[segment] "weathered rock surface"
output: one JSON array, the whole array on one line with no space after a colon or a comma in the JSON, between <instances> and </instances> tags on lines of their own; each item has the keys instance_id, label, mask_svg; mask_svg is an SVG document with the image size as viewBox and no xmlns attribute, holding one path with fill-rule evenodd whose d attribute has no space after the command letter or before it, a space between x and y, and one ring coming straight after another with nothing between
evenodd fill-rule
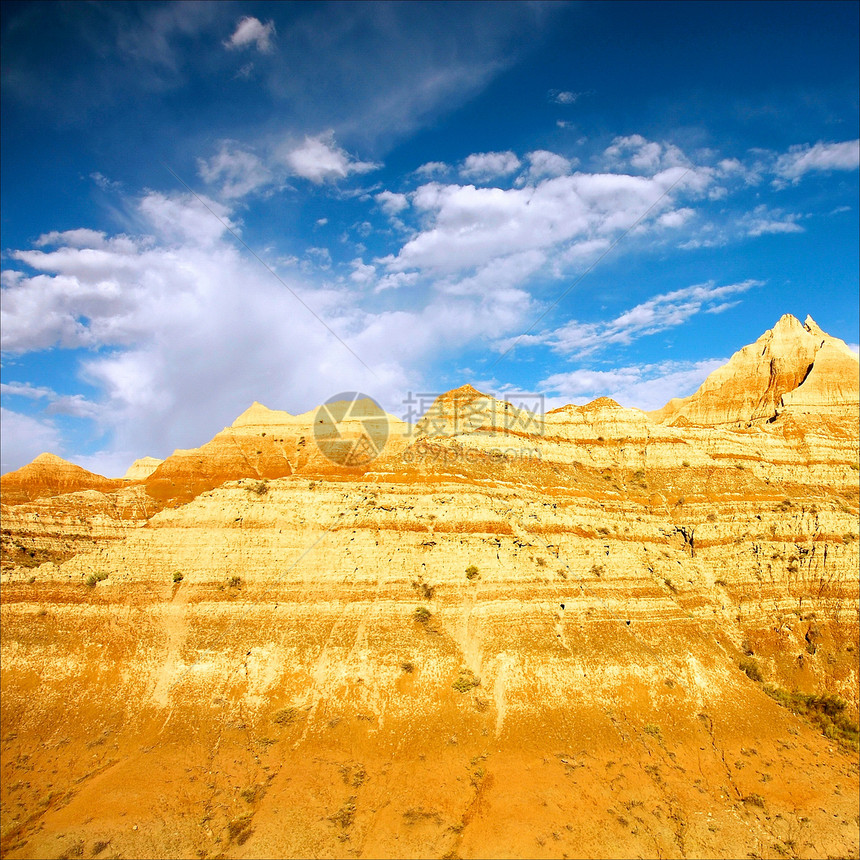
<instances>
[{"instance_id":1,"label":"weathered rock surface","mask_svg":"<svg viewBox=\"0 0 860 860\"><path fill-rule=\"evenodd\" d=\"M796 714L778 702L814 701L856 721L858 706L858 456L856 358L812 323L783 318L772 331L733 358L735 373L716 372L694 396L653 416L605 399L536 416L465 386L440 397L413 431L397 421L382 456L363 467L343 467L327 461L314 444L313 413L294 416L255 405L205 446L175 454L136 483L4 505L2 764L3 856L28 857L111 853L116 856L857 856L857 755L834 722ZM361 439L361 421L343 435Z\"/></svg>"}]
</instances>

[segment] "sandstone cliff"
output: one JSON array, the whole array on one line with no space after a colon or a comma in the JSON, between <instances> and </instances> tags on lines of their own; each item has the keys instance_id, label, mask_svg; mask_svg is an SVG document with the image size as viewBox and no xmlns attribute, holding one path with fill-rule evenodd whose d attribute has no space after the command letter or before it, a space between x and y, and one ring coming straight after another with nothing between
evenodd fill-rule
<instances>
[{"instance_id":1,"label":"sandstone cliff","mask_svg":"<svg viewBox=\"0 0 860 860\"><path fill-rule=\"evenodd\" d=\"M652 416L604 399L538 416L465 386L440 397L413 431L393 419L383 455L361 466L332 464L314 443L314 413L296 416L255 405L201 448L178 452L136 483L4 504L2 765L3 853L11 858L110 851L119 856L795 856L856 855L858 771L850 727L858 712L858 457L856 357L812 323L785 318L685 399ZM359 420L340 428L344 439L361 439Z\"/></svg>"}]
</instances>

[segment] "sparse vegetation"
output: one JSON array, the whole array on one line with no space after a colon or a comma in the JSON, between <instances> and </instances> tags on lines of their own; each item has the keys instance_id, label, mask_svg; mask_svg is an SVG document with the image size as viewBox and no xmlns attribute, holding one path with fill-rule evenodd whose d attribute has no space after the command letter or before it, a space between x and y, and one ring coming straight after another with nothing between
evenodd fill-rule
<instances>
[{"instance_id":1,"label":"sparse vegetation","mask_svg":"<svg viewBox=\"0 0 860 860\"><path fill-rule=\"evenodd\" d=\"M251 812L242 816L232 819L227 826L229 838L237 844L242 845L249 839L252 832L251 826L253 815Z\"/></svg>"},{"instance_id":2,"label":"sparse vegetation","mask_svg":"<svg viewBox=\"0 0 860 860\"><path fill-rule=\"evenodd\" d=\"M601 577L605 571L604 565L593 564L590 570L591 574L597 577Z\"/></svg>"},{"instance_id":3,"label":"sparse vegetation","mask_svg":"<svg viewBox=\"0 0 860 860\"><path fill-rule=\"evenodd\" d=\"M826 737L838 741L855 750L860 749L858 726L846 716L847 703L837 696L827 693L820 695L807 694L797 691L789 691L774 685L764 686L764 692L781 705L793 713L806 718L819 728Z\"/></svg>"},{"instance_id":4,"label":"sparse vegetation","mask_svg":"<svg viewBox=\"0 0 860 860\"><path fill-rule=\"evenodd\" d=\"M435 593L435 587L425 582L420 578L412 582L412 587L419 591L424 599L428 601L432 600Z\"/></svg>"},{"instance_id":5,"label":"sparse vegetation","mask_svg":"<svg viewBox=\"0 0 860 860\"><path fill-rule=\"evenodd\" d=\"M480 679L476 677L472 671L466 668L462 668L457 678L453 681L452 686L457 692L466 693L480 685Z\"/></svg>"},{"instance_id":6,"label":"sparse vegetation","mask_svg":"<svg viewBox=\"0 0 860 860\"><path fill-rule=\"evenodd\" d=\"M739 661L739 667L752 681L760 682L764 679L758 662L755 658L749 657Z\"/></svg>"},{"instance_id":7,"label":"sparse vegetation","mask_svg":"<svg viewBox=\"0 0 860 860\"><path fill-rule=\"evenodd\" d=\"M660 728L657 724L649 723L644 726L643 730L648 734L653 736L657 738L662 738L662 733Z\"/></svg>"},{"instance_id":8,"label":"sparse vegetation","mask_svg":"<svg viewBox=\"0 0 860 860\"><path fill-rule=\"evenodd\" d=\"M465 571L467 579L471 581L479 576L479 572L478 568L474 565L470 565Z\"/></svg>"},{"instance_id":9,"label":"sparse vegetation","mask_svg":"<svg viewBox=\"0 0 860 860\"><path fill-rule=\"evenodd\" d=\"M409 661L405 661L400 664L401 670L406 673L409 674L413 673L415 668L413 663Z\"/></svg>"},{"instance_id":10,"label":"sparse vegetation","mask_svg":"<svg viewBox=\"0 0 860 860\"><path fill-rule=\"evenodd\" d=\"M297 710L293 707L286 707L276 712L271 720L279 725L289 725L295 722L298 716Z\"/></svg>"},{"instance_id":11,"label":"sparse vegetation","mask_svg":"<svg viewBox=\"0 0 860 860\"><path fill-rule=\"evenodd\" d=\"M345 830L351 827L354 820L356 809L356 796L351 796L335 814L329 816L329 820L333 823L338 825Z\"/></svg>"},{"instance_id":12,"label":"sparse vegetation","mask_svg":"<svg viewBox=\"0 0 860 860\"><path fill-rule=\"evenodd\" d=\"M238 589L242 587L243 582L241 576L235 575L229 578L227 585L229 588Z\"/></svg>"},{"instance_id":13,"label":"sparse vegetation","mask_svg":"<svg viewBox=\"0 0 860 860\"><path fill-rule=\"evenodd\" d=\"M415 609L413 613L413 620L420 624L425 625L428 623L432 616L432 614L428 608L421 606Z\"/></svg>"},{"instance_id":14,"label":"sparse vegetation","mask_svg":"<svg viewBox=\"0 0 860 860\"><path fill-rule=\"evenodd\" d=\"M95 587L100 582L104 581L110 577L108 573L102 571L97 573L92 573L87 576L85 580L85 584L90 587Z\"/></svg>"},{"instance_id":15,"label":"sparse vegetation","mask_svg":"<svg viewBox=\"0 0 860 860\"><path fill-rule=\"evenodd\" d=\"M256 483L249 486L248 489L251 492L259 496L267 494L269 490L268 483L265 481L260 481Z\"/></svg>"},{"instance_id":16,"label":"sparse vegetation","mask_svg":"<svg viewBox=\"0 0 860 860\"><path fill-rule=\"evenodd\" d=\"M184 579L184 575L179 571L174 571L172 578L174 583L180 583Z\"/></svg>"}]
</instances>

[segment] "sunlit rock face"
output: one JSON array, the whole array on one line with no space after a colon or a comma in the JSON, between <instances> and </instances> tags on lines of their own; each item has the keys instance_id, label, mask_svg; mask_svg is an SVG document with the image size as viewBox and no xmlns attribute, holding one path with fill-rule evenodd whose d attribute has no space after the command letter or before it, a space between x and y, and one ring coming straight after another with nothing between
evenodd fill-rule
<instances>
[{"instance_id":1,"label":"sunlit rock face","mask_svg":"<svg viewBox=\"0 0 860 860\"><path fill-rule=\"evenodd\" d=\"M383 455L362 466L341 466L322 455L314 440L315 411L297 417L255 404L208 443L129 473L97 487L62 462L40 460L3 479L2 704L3 856L157 856L744 856L751 853L856 856L858 768L848 729L858 710L858 366L856 356L814 324L785 317L687 397L651 415L604 399L538 416L465 386L443 395L413 429L393 418ZM362 441L360 417L343 427L343 438Z\"/></svg>"}]
</instances>

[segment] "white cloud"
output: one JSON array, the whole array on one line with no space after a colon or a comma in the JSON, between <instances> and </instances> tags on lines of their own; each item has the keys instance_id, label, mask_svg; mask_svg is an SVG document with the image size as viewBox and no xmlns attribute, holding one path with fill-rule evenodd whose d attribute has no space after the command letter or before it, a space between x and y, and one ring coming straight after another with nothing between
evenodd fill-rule
<instances>
[{"instance_id":1,"label":"white cloud","mask_svg":"<svg viewBox=\"0 0 860 860\"><path fill-rule=\"evenodd\" d=\"M463 163L460 169L460 175L469 180L484 182L511 174L521 166L521 162L512 151L499 152L477 153L469 155Z\"/></svg>"},{"instance_id":2,"label":"white cloud","mask_svg":"<svg viewBox=\"0 0 860 860\"><path fill-rule=\"evenodd\" d=\"M84 228L64 231L53 231L39 236L35 243L39 247L62 245L74 247L102 248L106 246L106 235L102 232Z\"/></svg>"},{"instance_id":3,"label":"white cloud","mask_svg":"<svg viewBox=\"0 0 860 860\"><path fill-rule=\"evenodd\" d=\"M221 184L221 194L228 199L242 197L255 190L272 183L274 179L271 171L256 154L231 141L222 141L218 153L207 160L198 158L198 173L209 184Z\"/></svg>"},{"instance_id":4,"label":"white cloud","mask_svg":"<svg viewBox=\"0 0 860 860\"><path fill-rule=\"evenodd\" d=\"M50 388L32 385L28 383L1 383L0 388L0 393L6 397L15 396L22 397L32 400L44 400L48 401L45 413L49 415L62 414L76 417L93 418L97 417L99 413L98 406L80 394L70 395L60 395Z\"/></svg>"},{"instance_id":5,"label":"white cloud","mask_svg":"<svg viewBox=\"0 0 860 860\"><path fill-rule=\"evenodd\" d=\"M14 353L60 347L93 347L76 370L100 394L92 400L13 382L3 396L25 396L56 412L94 418L111 442L99 453L75 460L98 472L114 474L135 455L167 456L176 447L199 446L255 400L296 413L312 408L337 391L361 389L376 397L394 412L406 392L427 384L422 376L443 342L451 352L517 329L533 310L526 294L492 285L478 295L410 294L409 309L397 309L394 300L386 301L387 311L367 310L359 303L396 278L402 287L415 281L415 274L386 275L369 291L327 285L286 275L281 283L226 236L199 241L199 229L153 231L152 214L163 223L167 209L171 225L196 223L198 203L191 198L150 195L137 202L139 216L149 236L96 238L99 248L58 247L51 251L17 251L12 254L34 271L5 273L2 306L3 349ZM4 418L4 442L17 466L44 450L62 451L62 439L50 423L13 415L10 434ZM295 296L299 296L362 358L359 362ZM374 267L357 260L352 271L374 286Z\"/></svg>"},{"instance_id":6,"label":"white cloud","mask_svg":"<svg viewBox=\"0 0 860 860\"><path fill-rule=\"evenodd\" d=\"M306 136L302 144L285 148L281 156L286 166L293 175L299 176L317 184L345 178L354 173L365 173L378 169L382 166L376 163L360 161L336 145L332 131L314 137Z\"/></svg>"},{"instance_id":7,"label":"white cloud","mask_svg":"<svg viewBox=\"0 0 860 860\"><path fill-rule=\"evenodd\" d=\"M609 165L615 167L627 167L651 175L661 170L680 166L689 167L690 162L681 150L673 144L651 141L638 134L616 138L603 154Z\"/></svg>"},{"instance_id":8,"label":"white cloud","mask_svg":"<svg viewBox=\"0 0 860 860\"><path fill-rule=\"evenodd\" d=\"M405 194L391 192L386 190L376 195L375 198L381 209L389 216L394 216L401 212L409 206L409 200Z\"/></svg>"},{"instance_id":9,"label":"white cloud","mask_svg":"<svg viewBox=\"0 0 860 860\"><path fill-rule=\"evenodd\" d=\"M224 43L227 48L234 49L246 48L253 45L262 53L269 53L273 50L272 39L275 34L275 25L271 20L264 24L257 18L250 16L246 16L238 21L236 28L229 40Z\"/></svg>"},{"instance_id":10,"label":"white cloud","mask_svg":"<svg viewBox=\"0 0 860 860\"><path fill-rule=\"evenodd\" d=\"M681 226L685 223L695 214L693 209L687 207L684 207L665 213L656 220L659 226L670 228L676 228Z\"/></svg>"},{"instance_id":11,"label":"white cloud","mask_svg":"<svg viewBox=\"0 0 860 860\"><path fill-rule=\"evenodd\" d=\"M587 355L615 344L628 344L641 337L654 334L682 324L700 312L719 312L727 309L726 299L743 293L763 283L755 280L747 280L742 282L719 286L712 282L691 286L656 296L624 312L614 319L606 322L586 323L572 320L557 330L539 335L531 335L516 341L522 344L548 343L556 352ZM515 341L501 341L500 348L509 346Z\"/></svg>"},{"instance_id":12,"label":"white cloud","mask_svg":"<svg viewBox=\"0 0 860 860\"><path fill-rule=\"evenodd\" d=\"M813 145L808 144L792 146L788 152L778 157L774 170L780 178L797 182L806 173L811 171L854 170L860 166L860 138L855 140L832 143L819 142Z\"/></svg>"},{"instance_id":13,"label":"white cloud","mask_svg":"<svg viewBox=\"0 0 860 860\"><path fill-rule=\"evenodd\" d=\"M553 251L553 256L575 258L576 245L615 235L627 229L651 207L654 218L673 209L673 195L692 190L695 194L708 183L708 177L676 166L652 177L617 174L577 174L546 179L534 185L511 189L485 188L432 182L421 186L412 194L412 208L424 218L424 228L410 239L397 254L384 258L383 262L393 271L419 270L445 274L485 266L497 259L530 250ZM665 193L675 182L679 182L670 194Z\"/></svg>"},{"instance_id":14,"label":"white cloud","mask_svg":"<svg viewBox=\"0 0 860 860\"><path fill-rule=\"evenodd\" d=\"M423 164L414 171L415 174L426 177L430 177L448 172L450 168L446 163L438 161L432 161Z\"/></svg>"},{"instance_id":15,"label":"white cloud","mask_svg":"<svg viewBox=\"0 0 860 860\"><path fill-rule=\"evenodd\" d=\"M860 344L856 343L849 343L847 345L850 350L856 354L860 354Z\"/></svg>"},{"instance_id":16,"label":"white cloud","mask_svg":"<svg viewBox=\"0 0 860 860\"><path fill-rule=\"evenodd\" d=\"M567 175L578 162L576 159L569 159L547 150L537 150L526 154L526 158L530 166L522 180L532 182L543 178Z\"/></svg>"},{"instance_id":17,"label":"white cloud","mask_svg":"<svg viewBox=\"0 0 860 860\"><path fill-rule=\"evenodd\" d=\"M178 195L167 195L156 192L151 192L143 197L139 205L140 212L162 240L169 242L189 242L203 246L214 244L228 229L239 233L239 226L229 219L229 210L225 205L203 195L182 194Z\"/></svg>"},{"instance_id":18,"label":"white cloud","mask_svg":"<svg viewBox=\"0 0 860 860\"><path fill-rule=\"evenodd\" d=\"M568 105L575 103L582 94L576 92L560 90L550 90L548 94L548 98L557 104Z\"/></svg>"},{"instance_id":19,"label":"white cloud","mask_svg":"<svg viewBox=\"0 0 860 860\"><path fill-rule=\"evenodd\" d=\"M647 411L659 409L674 397L685 397L694 392L709 374L726 363L727 359L718 358L692 362L668 361L659 363L623 367L609 371L584 369L551 375L539 383L539 387L550 395L554 405L576 402L581 403L605 396L610 397L623 406L638 408Z\"/></svg>"},{"instance_id":20,"label":"white cloud","mask_svg":"<svg viewBox=\"0 0 860 860\"><path fill-rule=\"evenodd\" d=\"M59 431L50 421L41 420L8 409L0 406L0 422L2 429L0 436L0 471L5 472L20 468L44 452L55 453L62 450L62 441Z\"/></svg>"},{"instance_id":21,"label":"white cloud","mask_svg":"<svg viewBox=\"0 0 860 860\"><path fill-rule=\"evenodd\" d=\"M362 259L358 258L351 262L353 270L350 276L351 280L359 284L365 284L373 281L376 275L376 266L365 264Z\"/></svg>"},{"instance_id":22,"label":"white cloud","mask_svg":"<svg viewBox=\"0 0 860 860\"><path fill-rule=\"evenodd\" d=\"M752 213L748 213L739 219L740 226L747 236L758 237L767 234L790 233L799 233L804 232L804 228L797 222L801 216L795 213L786 213L778 209L771 209L763 204L756 207Z\"/></svg>"}]
</instances>

